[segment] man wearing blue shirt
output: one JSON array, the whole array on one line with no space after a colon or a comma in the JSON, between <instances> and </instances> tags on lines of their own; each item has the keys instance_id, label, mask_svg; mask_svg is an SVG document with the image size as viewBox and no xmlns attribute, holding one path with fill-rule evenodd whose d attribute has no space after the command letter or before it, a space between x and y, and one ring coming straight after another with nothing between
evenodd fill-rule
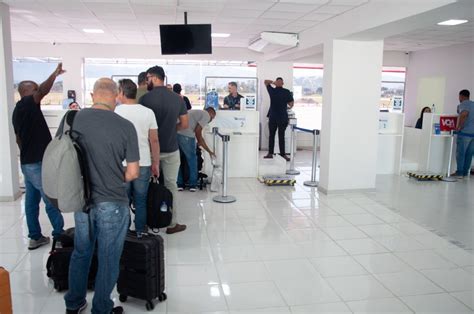
<instances>
[{"instance_id":1,"label":"man wearing blue shirt","mask_svg":"<svg viewBox=\"0 0 474 314\"><path fill-rule=\"evenodd\" d=\"M470 92L467 90L462 90L459 94L459 99L460 103L457 110L459 115L457 129L458 133L457 142L457 152L456 156L457 166L456 176L459 178L463 178L469 176L474 150L474 102L470 100Z\"/></svg>"}]
</instances>

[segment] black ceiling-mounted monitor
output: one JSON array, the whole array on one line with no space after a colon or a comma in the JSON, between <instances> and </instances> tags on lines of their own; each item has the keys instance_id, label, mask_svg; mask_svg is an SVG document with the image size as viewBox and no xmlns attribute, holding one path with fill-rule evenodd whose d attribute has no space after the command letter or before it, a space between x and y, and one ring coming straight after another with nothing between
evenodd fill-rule
<instances>
[{"instance_id":1,"label":"black ceiling-mounted monitor","mask_svg":"<svg viewBox=\"0 0 474 314\"><path fill-rule=\"evenodd\" d=\"M184 24L182 25L160 25L161 49L163 55L194 54L212 54L211 24Z\"/></svg>"}]
</instances>

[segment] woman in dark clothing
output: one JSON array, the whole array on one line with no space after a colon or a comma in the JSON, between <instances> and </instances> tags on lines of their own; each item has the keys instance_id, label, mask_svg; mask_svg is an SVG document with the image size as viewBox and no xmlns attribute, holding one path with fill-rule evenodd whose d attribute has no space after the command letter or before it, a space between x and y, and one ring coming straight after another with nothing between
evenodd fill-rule
<instances>
[{"instance_id":1,"label":"woman in dark clothing","mask_svg":"<svg viewBox=\"0 0 474 314\"><path fill-rule=\"evenodd\" d=\"M420 129L422 129L423 119L424 112L425 113L431 113L431 109L428 107L424 107L421 112L420 118L417 120L415 128Z\"/></svg>"},{"instance_id":2,"label":"woman in dark clothing","mask_svg":"<svg viewBox=\"0 0 474 314\"><path fill-rule=\"evenodd\" d=\"M182 98L186 105L188 111L192 109L192 106L188 97L181 95L182 88L180 84L177 83L173 85L173 91L182 97Z\"/></svg>"}]
</instances>

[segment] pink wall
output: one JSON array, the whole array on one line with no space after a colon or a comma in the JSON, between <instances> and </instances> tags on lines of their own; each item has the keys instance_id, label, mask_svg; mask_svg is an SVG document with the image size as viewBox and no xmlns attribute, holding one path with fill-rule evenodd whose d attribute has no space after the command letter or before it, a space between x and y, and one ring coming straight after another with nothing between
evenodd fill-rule
<instances>
[{"instance_id":1,"label":"pink wall","mask_svg":"<svg viewBox=\"0 0 474 314\"><path fill-rule=\"evenodd\" d=\"M458 45L415 52L410 53L407 69L406 81L405 102L406 126L414 126L419 114L416 103L417 99L418 82L420 78L437 76L438 77L445 77L446 81L444 109L445 113L456 113L456 108L458 104L457 96L460 90L468 88L474 96L474 43Z\"/></svg>"}]
</instances>

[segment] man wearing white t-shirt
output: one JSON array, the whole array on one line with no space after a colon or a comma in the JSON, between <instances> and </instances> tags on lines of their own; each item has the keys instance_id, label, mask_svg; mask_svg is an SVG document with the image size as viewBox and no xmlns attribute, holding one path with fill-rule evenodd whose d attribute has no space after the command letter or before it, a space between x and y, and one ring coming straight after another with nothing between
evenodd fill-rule
<instances>
[{"instance_id":1,"label":"man wearing white t-shirt","mask_svg":"<svg viewBox=\"0 0 474 314\"><path fill-rule=\"evenodd\" d=\"M139 162L140 168L140 176L135 180L127 184L127 189L130 200L133 202L136 211L135 216L135 227L138 235L145 232L146 218L146 210L147 194L151 173L155 176L159 176L160 149L158 135L158 128L155 116L152 110L136 103L137 86L131 79L123 79L119 81L119 93L117 100L121 105L116 108L115 112L132 123L137 131L140 158Z\"/></svg>"}]
</instances>

